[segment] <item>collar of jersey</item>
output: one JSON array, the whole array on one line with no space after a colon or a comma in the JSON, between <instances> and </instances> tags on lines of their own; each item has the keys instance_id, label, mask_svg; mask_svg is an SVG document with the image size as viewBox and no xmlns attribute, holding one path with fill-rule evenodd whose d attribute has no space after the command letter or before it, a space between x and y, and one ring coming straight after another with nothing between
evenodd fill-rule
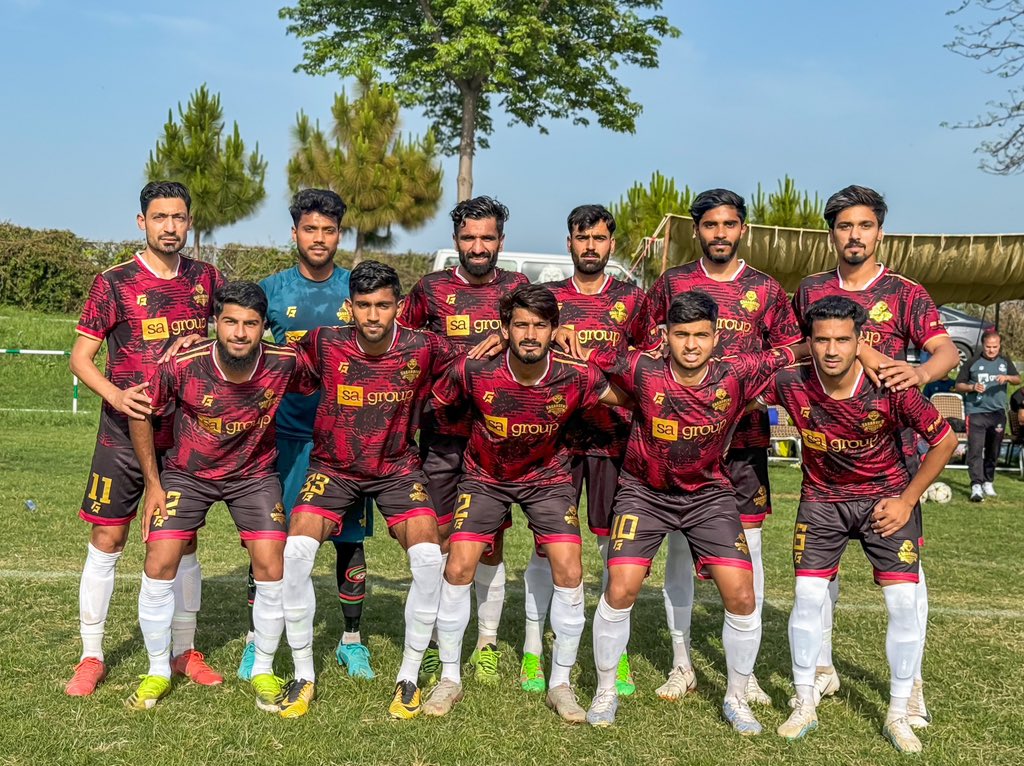
<instances>
[{"instance_id":1,"label":"collar of jersey","mask_svg":"<svg viewBox=\"0 0 1024 766\"><path fill-rule=\"evenodd\" d=\"M612 276L609 274L605 274L605 280L596 294L600 294L606 292L609 288L612 281ZM576 282L574 274L569 281L575 291L579 294L584 294Z\"/></svg>"},{"instance_id":2,"label":"collar of jersey","mask_svg":"<svg viewBox=\"0 0 1024 766\"><path fill-rule=\"evenodd\" d=\"M135 255L136 260L140 265L148 273L157 279L166 280L155 273L149 265L145 261L142 256L142 251L138 251ZM178 277L180 273L182 263L182 259L179 252L177 255L177 261L173 276L165 279L173 279Z\"/></svg>"},{"instance_id":3,"label":"collar of jersey","mask_svg":"<svg viewBox=\"0 0 1024 766\"><path fill-rule=\"evenodd\" d=\"M740 266L734 275L728 279L724 281L729 282L737 281L742 273L745 271L747 265L744 259L737 259ZM703 263L703 258L698 259L698 264L705 277L714 281L722 281L724 280L717 280L708 273Z\"/></svg>"},{"instance_id":4,"label":"collar of jersey","mask_svg":"<svg viewBox=\"0 0 1024 766\"><path fill-rule=\"evenodd\" d=\"M843 401L855 398L861 391L865 378L865 371L862 363L860 374L859 373L854 385L850 396L842 400L835 401ZM821 378L816 365L812 361L811 366L815 373L815 377L822 392L827 399L832 399L822 383Z\"/></svg>"},{"instance_id":5,"label":"collar of jersey","mask_svg":"<svg viewBox=\"0 0 1024 766\"><path fill-rule=\"evenodd\" d=\"M263 342L259 343L259 353L255 364L248 378L241 383L236 383L227 379L217 359L217 347L216 342L210 346L210 355L214 366L219 376L226 382L235 385L240 385L252 381L261 366L263 354Z\"/></svg>"},{"instance_id":6,"label":"collar of jersey","mask_svg":"<svg viewBox=\"0 0 1024 766\"><path fill-rule=\"evenodd\" d=\"M462 275L459 270L462 264L453 267L452 272L455 278L467 285L474 287L481 286L471 282ZM491 284L497 280L499 275L499 270L496 266L494 269L494 277L486 283L482 284Z\"/></svg>"},{"instance_id":7,"label":"collar of jersey","mask_svg":"<svg viewBox=\"0 0 1024 766\"><path fill-rule=\"evenodd\" d=\"M397 344L400 330L397 321L394 326L394 330L392 342L384 353L386 354L393 350ZM353 327L352 333L353 339L358 350L363 354L367 356L370 356L361 345L358 338L358 334Z\"/></svg>"},{"instance_id":8,"label":"collar of jersey","mask_svg":"<svg viewBox=\"0 0 1024 766\"><path fill-rule=\"evenodd\" d=\"M872 286L885 274L887 270L884 264L878 263L878 272L864 287L857 290L852 289L845 286L841 275L838 268L835 270L840 289L849 292L862 292L867 290Z\"/></svg>"}]
</instances>

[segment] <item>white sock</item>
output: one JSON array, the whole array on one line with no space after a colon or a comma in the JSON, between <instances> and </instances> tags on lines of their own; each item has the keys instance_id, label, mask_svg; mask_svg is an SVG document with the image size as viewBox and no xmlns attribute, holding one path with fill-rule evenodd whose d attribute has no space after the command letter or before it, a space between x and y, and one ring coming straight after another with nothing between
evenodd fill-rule
<instances>
[{"instance_id":1,"label":"white sock","mask_svg":"<svg viewBox=\"0 0 1024 766\"><path fill-rule=\"evenodd\" d=\"M175 604L175 611L172 623L172 656L177 656L193 648L197 624L197 615L201 605L201 590L202 574L196 553L182 555L174 582Z\"/></svg>"},{"instance_id":2,"label":"white sock","mask_svg":"<svg viewBox=\"0 0 1024 766\"><path fill-rule=\"evenodd\" d=\"M409 681L416 685L422 659L429 642L437 617L441 586L441 558L440 546L435 543L417 543L407 550L412 578L412 582L405 605L405 635L403 659L396 681Z\"/></svg>"},{"instance_id":3,"label":"white sock","mask_svg":"<svg viewBox=\"0 0 1024 766\"><path fill-rule=\"evenodd\" d=\"M663 592L667 622L673 646L673 667L691 667L690 653L690 632L694 595L694 580L692 554L685 536L679 532L672 532L667 537L668 545Z\"/></svg>"},{"instance_id":4,"label":"white sock","mask_svg":"<svg viewBox=\"0 0 1024 766\"><path fill-rule=\"evenodd\" d=\"M593 628L593 652L597 673L597 691L614 689L618 665L622 654L626 651L630 635L630 615L632 607L625 609L615 609L610 606L602 594L595 613Z\"/></svg>"},{"instance_id":5,"label":"white sock","mask_svg":"<svg viewBox=\"0 0 1024 766\"><path fill-rule=\"evenodd\" d=\"M313 624L315 615L316 601L311 575L320 542L308 536L288 536L284 553L283 608L287 638L292 651L296 678L315 682L315 672L313 660Z\"/></svg>"},{"instance_id":6,"label":"white sock","mask_svg":"<svg viewBox=\"0 0 1024 766\"><path fill-rule=\"evenodd\" d=\"M441 578L443 578L449 554L442 552L440 571ZM435 620L435 625L432 631L430 640L435 646L438 641L437 625Z\"/></svg>"},{"instance_id":7,"label":"white sock","mask_svg":"<svg viewBox=\"0 0 1024 766\"><path fill-rule=\"evenodd\" d=\"M817 667L827 668L833 666L832 649L832 637L835 606L839 597L839 573L829 581L827 591L828 596L823 603L821 611L822 635L821 649L816 663Z\"/></svg>"},{"instance_id":8,"label":"white sock","mask_svg":"<svg viewBox=\"0 0 1024 766\"><path fill-rule=\"evenodd\" d=\"M762 528L757 528L744 529L744 535L746 539L753 569L753 586L757 612L761 615L763 606L765 581L762 557Z\"/></svg>"},{"instance_id":9,"label":"white sock","mask_svg":"<svg viewBox=\"0 0 1024 766\"><path fill-rule=\"evenodd\" d=\"M570 683L570 674L576 659L579 645L585 624L584 597L582 582L572 589L555 586L551 607L551 623L555 636L552 654L552 665L548 683L550 688Z\"/></svg>"},{"instance_id":10,"label":"white sock","mask_svg":"<svg viewBox=\"0 0 1024 766\"><path fill-rule=\"evenodd\" d=\"M174 612L174 603L173 580L153 580L143 573L138 603L139 623L149 659L148 675L162 676L169 679L171 675L170 660L171 625Z\"/></svg>"},{"instance_id":11,"label":"white sock","mask_svg":"<svg viewBox=\"0 0 1024 766\"><path fill-rule=\"evenodd\" d=\"M440 593L440 597L436 622L440 657L442 664L442 677L461 684L461 659L463 639L470 617L471 596L470 591L471 585L453 585L442 579Z\"/></svg>"},{"instance_id":12,"label":"white sock","mask_svg":"<svg viewBox=\"0 0 1024 766\"><path fill-rule=\"evenodd\" d=\"M255 658L251 675L273 674L273 662L285 625L283 602L283 580L277 581L255 581L256 591L253 607Z\"/></svg>"},{"instance_id":13,"label":"white sock","mask_svg":"<svg viewBox=\"0 0 1024 766\"><path fill-rule=\"evenodd\" d=\"M722 639L727 669L727 684L726 697L744 698L746 685L755 663L759 648L762 632L760 614L756 610L750 615L737 615L725 610Z\"/></svg>"},{"instance_id":14,"label":"white sock","mask_svg":"<svg viewBox=\"0 0 1024 766\"><path fill-rule=\"evenodd\" d=\"M550 606L554 588L549 559L539 555L535 549L523 576L526 620L525 624L523 652L538 655L543 654L543 637L546 614Z\"/></svg>"},{"instance_id":15,"label":"white sock","mask_svg":"<svg viewBox=\"0 0 1024 766\"><path fill-rule=\"evenodd\" d=\"M912 690L915 671L920 664L921 640L917 601L917 583L897 583L882 587L888 613L888 626L886 636L886 652L891 674L890 693L893 698L909 698Z\"/></svg>"},{"instance_id":16,"label":"white sock","mask_svg":"<svg viewBox=\"0 0 1024 766\"><path fill-rule=\"evenodd\" d=\"M500 562L496 565L478 564L474 578L475 589L477 598L478 622L478 632L477 649L481 648L488 644L496 644L505 595L506 574L504 562Z\"/></svg>"},{"instance_id":17,"label":"white sock","mask_svg":"<svg viewBox=\"0 0 1024 766\"><path fill-rule=\"evenodd\" d=\"M602 570L602 580L601 593L606 592L608 583L608 569L607 565L610 542L610 537L606 536L597 536L596 541L603 565Z\"/></svg>"},{"instance_id":18,"label":"white sock","mask_svg":"<svg viewBox=\"0 0 1024 766\"><path fill-rule=\"evenodd\" d=\"M788 629L791 654L793 681L799 693L801 686L813 687L822 638L822 626L821 622L822 604L828 602L828 580L823 578L800 576L796 578L794 603L789 620Z\"/></svg>"},{"instance_id":19,"label":"white sock","mask_svg":"<svg viewBox=\"0 0 1024 766\"><path fill-rule=\"evenodd\" d=\"M928 594L923 567L919 565L919 580L917 584L917 605L918 619L921 636L921 653L916 667L914 676L916 680L923 680L922 667L926 636L928 616Z\"/></svg>"},{"instance_id":20,"label":"white sock","mask_svg":"<svg viewBox=\"0 0 1024 766\"><path fill-rule=\"evenodd\" d=\"M80 583L79 603L80 607L80 630L83 647L81 658L92 657L103 660L102 645L107 614L114 587L116 564L122 552L106 553L89 543Z\"/></svg>"}]
</instances>

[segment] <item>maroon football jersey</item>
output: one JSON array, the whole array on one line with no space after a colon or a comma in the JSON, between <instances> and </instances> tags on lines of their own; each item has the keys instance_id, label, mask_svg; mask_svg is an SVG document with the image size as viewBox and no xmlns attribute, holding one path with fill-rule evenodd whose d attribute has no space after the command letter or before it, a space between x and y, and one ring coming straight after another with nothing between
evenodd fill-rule
<instances>
[{"instance_id":1,"label":"maroon football jersey","mask_svg":"<svg viewBox=\"0 0 1024 766\"><path fill-rule=\"evenodd\" d=\"M158 278L141 259L141 254L94 277L76 332L93 339L107 342L106 378L119 388L124 389L151 379L156 370L158 359L175 339L194 333L207 335L207 323L212 311L212 296L224 283L219 271L212 265L181 256L177 275L170 279ZM105 446L125 445L128 438L127 418L104 402L107 417L104 421L117 428L118 432L99 432L99 442ZM169 447L168 434L158 434L158 447Z\"/></svg>"},{"instance_id":2,"label":"maroon football jersey","mask_svg":"<svg viewBox=\"0 0 1024 766\"><path fill-rule=\"evenodd\" d=\"M668 310L674 296L697 289L709 294L718 304L719 313L717 328L720 335L717 353L723 356L759 352L775 347L788 346L802 341L803 335L785 291L775 279L740 260L740 268L730 281L718 281L708 275L701 259L669 269L659 277L648 293L640 322L650 325L665 324ZM754 410L740 419L731 443L732 448L766 448L770 445L769 425L766 414L761 410Z\"/></svg>"},{"instance_id":3,"label":"maroon football jersey","mask_svg":"<svg viewBox=\"0 0 1024 766\"><path fill-rule=\"evenodd\" d=\"M314 422L310 469L321 468L332 475L358 481L375 480L385 476L402 475L421 468L415 438L424 402L429 398L432 382L457 356L456 350L443 338L433 334L396 327L391 347L381 356L365 354L359 345L355 327L320 327L307 333L296 347L303 374L302 392L320 391L321 395Z\"/></svg>"},{"instance_id":4,"label":"maroon football jersey","mask_svg":"<svg viewBox=\"0 0 1024 766\"><path fill-rule=\"evenodd\" d=\"M455 346L465 352L494 333L500 332L499 306L500 298L521 284L527 284L529 280L521 273L495 269L494 279L486 284L474 284L462 277L457 267L430 273L421 278L405 299L397 322L410 329L425 329L447 338ZM467 438L470 433L470 416L464 407L443 408L438 407L435 412L438 432ZM434 409L432 401L427 408Z\"/></svg>"},{"instance_id":5,"label":"maroon football jersey","mask_svg":"<svg viewBox=\"0 0 1024 766\"><path fill-rule=\"evenodd\" d=\"M947 334L935 304L927 292L920 284L889 270L880 263L877 277L861 290L849 290L844 286L837 270L812 275L803 279L793 299L794 308L801 324L807 307L819 299L833 295L841 295L858 303L868 312L868 318L861 332L861 339L881 353L895 359L904 360L908 346L913 345L921 349L930 338ZM803 326L804 333L809 333L810 327Z\"/></svg>"},{"instance_id":6,"label":"maroon football jersey","mask_svg":"<svg viewBox=\"0 0 1024 766\"><path fill-rule=\"evenodd\" d=\"M443 406L468 400L472 415L471 435L465 454L464 472L467 477L490 483L566 483L572 481L569 469L569 450L564 438L564 426L578 409L595 407L607 388L607 380L596 366L553 352L548 353L546 373L536 384L527 386L518 382L510 370L507 352L492 359L475 361L462 356L434 386L433 395Z\"/></svg>"},{"instance_id":7,"label":"maroon football jersey","mask_svg":"<svg viewBox=\"0 0 1024 766\"><path fill-rule=\"evenodd\" d=\"M724 467L725 452L733 428L749 403L767 385L774 372L793 362L793 353L787 348L710 359L704 380L697 386L684 386L676 381L668 359L655 359L641 352L632 352L617 362L610 356L598 355L598 365L611 367L610 380L634 399L636 410L622 470L654 490L674 493L693 492L710 485L731 486Z\"/></svg>"},{"instance_id":8,"label":"maroon football jersey","mask_svg":"<svg viewBox=\"0 0 1024 766\"><path fill-rule=\"evenodd\" d=\"M910 427L934 446L945 437L950 427L927 398L916 388L897 392L875 387L862 372L851 399L835 400L824 391L813 362L808 361L782 369L759 398L765 403L783 405L801 433L803 474L801 500L809 502L841 502L863 498L897 497L911 480L901 450L900 432Z\"/></svg>"},{"instance_id":9,"label":"maroon football jersey","mask_svg":"<svg viewBox=\"0 0 1024 766\"><path fill-rule=\"evenodd\" d=\"M274 417L283 395L297 387L296 354L294 348L261 342L259 358L249 379L241 384L226 380L216 357L216 340L210 339L187 349L159 366L148 389L155 414L160 414L175 404L175 443L165 459L164 467L179 470L201 479L216 480L243 478L260 478L274 473L277 454Z\"/></svg>"},{"instance_id":10,"label":"maroon football jersey","mask_svg":"<svg viewBox=\"0 0 1024 766\"><path fill-rule=\"evenodd\" d=\"M546 285L554 294L558 303L561 325L575 331L582 347L602 351L614 351L623 355L630 347L645 350L658 347L661 342L660 332L655 325L648 332L639 328L638 315L645 293L634 285L608 276L600 292L596 294L581 294L572 278ZM566 440L574 454L619 458L624 454L633 416L628 409L599 404L594 407L580 411L567 427Z\"/></svg>"}]
</instances>

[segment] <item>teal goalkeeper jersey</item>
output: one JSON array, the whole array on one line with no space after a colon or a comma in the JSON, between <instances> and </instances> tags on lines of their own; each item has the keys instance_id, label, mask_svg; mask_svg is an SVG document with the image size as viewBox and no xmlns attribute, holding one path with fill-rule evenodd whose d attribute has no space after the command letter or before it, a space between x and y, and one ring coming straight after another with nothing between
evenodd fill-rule
<instances>
[{"instance_id":1,"label":"teal goalkeeper jersey","mask_svg":"<svg viewBox=\"0 0 1024 766\"><path fill-rule=\"evenodd\" d=\"M300 274L298 266L265 277L260 283L268 298L268 324L276 343L297 342L307 331L320 327L348 324L351 319L343 304L349 297L349 271L338 266L327 280L317 282L307 279ZM278 438L307 441L312 439L314 417L319 401L319 393L308 396L287 393L279 407L276 420Z\"/></svg>"}]
</instances>

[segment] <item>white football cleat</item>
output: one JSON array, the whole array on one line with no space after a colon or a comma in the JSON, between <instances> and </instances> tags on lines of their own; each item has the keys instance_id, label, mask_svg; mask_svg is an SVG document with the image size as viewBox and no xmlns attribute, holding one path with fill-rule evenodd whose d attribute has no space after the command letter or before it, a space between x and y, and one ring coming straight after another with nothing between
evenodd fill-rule
<instances>
[{"instance_id":1,"label":"white football cleat","mask_svg":"<svg viewBox=\"0 0 1024 766\"><path fill-rule=\"evenodd\" d=\"M883 735L900 753L917 753L922 751L922 745L909 723L907 715L896 718L887 717L882 730Z\"/></svg>"},{"instance_id":2,"label":"white football cleat","mask_svg":"<svg viewBox=\"0 0 1024 766\"><path fill-rule=\"evenodd\" d=\"M665 683L656 690L657 697L669 701L677 701L687 694L695 691L697 687L696 675L692 667L675 666L670 672Z\"/></svg>"},{"instance_id":3,"label":"white football cleat","mask_svg":"<svg viewBox=\"0 0 1024 766\"><path fill-rule=\"evenodd\" d=\"M805 702L796 706L787 720L777 728L778 735L790 741L794 741L802 738L818 727L818 722L815 705Z\"/></svg>"},{"instance_id":4,"label":"white football cleat","mask_svg":"<svg viewBox=\"0 0 1024 766\"><path fill-rule=\"evenodd\" d=\"M771 698L760 686L754 674L752 672L748 678L744 694L745 700L748 704L755 704L771 706Z\"/></svg>"},{"instance_id":5,"label":"white football cleat","mask_svg":"<svg viewBox=\"0 0 1024 766\"><path fill-rule=\"evenodd\" d=\"M923 692L923 682L919 679L915 679L910 697L908 703L908 720L911 727L916 729L925 728L930 724L931 717L927 710L924 699Z\"/></svg>"}]
</instances>

